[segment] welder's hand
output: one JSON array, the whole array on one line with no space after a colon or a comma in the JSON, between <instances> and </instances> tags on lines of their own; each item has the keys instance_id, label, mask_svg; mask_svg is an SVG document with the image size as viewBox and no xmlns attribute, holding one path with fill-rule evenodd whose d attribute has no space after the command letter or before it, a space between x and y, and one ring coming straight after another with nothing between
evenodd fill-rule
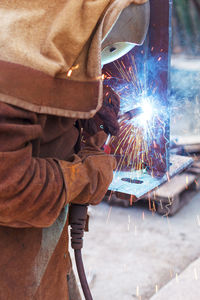
<instances>
[{"instance_id":1,"label":"welder's hand","mask_svg":"<svg viewBox=\"0 0 200 300\"><path fill-rule=\"evenodd\" d=\"M97 115L103 122L104 131L108 134L115 136L118 134L119 130L118 117L120 106L120 99L118 95L108 86L104 86L103 93L103 104L101 108L97 113Z\"/></svg>"},{"instance_id":2,"label":"welder's hand","mask_svg":"<svg viewBox=\"0 0 200 300\"><path fill-rule=\"evenodd\" d=\"M84 131L91 136L95 134L99 131L103 129L106 134L117 135L119 131L118 116L119 111L120 107L120 99L118 95L108 86L104 86L103 93L103 103L101 108L96 114L94 117L88 120L83 121Z\"/></svg>"},{"instance_id":3,"label":"welder's hand","mask_svg":"<svg viewBox=\"0 0 200 300\"><path fill-rule=\"evenodd\" d=\"M102 143L102 134L106 135L104 132L100 132L95 135L90 140L83 150L81 150L78 154L73 156L72 162L60 161L60 165L62 169L64 176L66 184L67 198L67 202L78 204L90 204L95 205L101 202L112 180L113 176L113 171L116 167L116 161L114 157L110 155L105 154L99 147Z\"/></svg>"},{"instance_id":4,"label":"welder's hand","mask_svg":"<svg viewBox=\"0 0 200 300\"><path fill-rule=\"evenodd\" d=\"M78 155L83 158L84 157L91 155L100 155L104 154L102 147L104 145L107 138L107 134L103 131L100 131L98 132L92 136L87 136L89 137L85 138L83 145L82 143L83 148L79 151Z\"/></svg>"},{"instance_id":5,"label":"welder's hand","mask_svg":"<svg viewBox=\"0 0 200 300\"><path fill-rule=\"evenodd\" d=\"M63 172L66 184L67 196L67 202L71 202L77 204L91 204L95 205L101 202L112 180L113 176L113 171L116 167L117 163L115 158L111 155L107 155L104 151L101 150L101 147L104 143L107 136L102 130L94 135L87 138L84 148L77 153L79 154L73 156L71 162L61 161L59 162Z\"/></svg>"}]
</instances>

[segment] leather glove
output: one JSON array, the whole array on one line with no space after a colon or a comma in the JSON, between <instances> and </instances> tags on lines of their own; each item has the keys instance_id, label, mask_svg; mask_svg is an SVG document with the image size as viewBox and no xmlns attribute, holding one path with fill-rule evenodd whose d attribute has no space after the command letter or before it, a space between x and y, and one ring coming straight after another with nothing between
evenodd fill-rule
<instances>
[{"instance_id":1,"label":"leather glove","mask_svg":"<svg viewBox=\"0 0 200 300\"><path fill-rule=\"evenodd\" d=\"M100 155L105 154L102 149L103 145L104 145L107 138L107 134L103 131L100 131L98 132L92 136L87 136L82 144L82 148L81 151L79 151L78 155L84 159L86 156L93 155Z\"/></svg>"},{"instance_id":2,"label":"leather glove","mask_svg":"<svg viewBox=\"0 0 200 300\"><path fill-rule=\"evenodd\" d=\"M104 86L103 93L103 103L101 108L92 119L86 120L83 121L84 132L85 132L91 136L96 134L99 130L104 130L105 134L117 135L119 131L118 116L119 111L120 107L120 99L118 95L113 91L111 87L107 86Z\"/></svg>"},{"instance_id":3,"label":"leather glove","mask_svg":"<svg viewBox=\"0 0 200 300\"><path fill-rule=\"evenodd\" d=\"M114 157L110 155L105 154L100 148L102 144L105 141L106 135L104 132L100 132L95 135L88 138L87 142L84 149L79 152L78 155L74 155L71 162L59 161L64 176L67 194L67 203L71 202L78 204L85 204L87 203L95 205L99 203L103 198L112 180L113 176L113 171L116 167L116 161Z\"/></svg>"}]
</instances>

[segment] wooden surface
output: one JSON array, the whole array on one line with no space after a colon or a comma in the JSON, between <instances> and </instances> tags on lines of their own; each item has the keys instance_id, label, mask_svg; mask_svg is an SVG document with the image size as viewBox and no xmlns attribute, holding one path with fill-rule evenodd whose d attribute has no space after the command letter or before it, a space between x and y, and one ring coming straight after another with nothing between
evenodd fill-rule
<instances>
[{"instance_id":1,"label":"wooden surface","mask_svg":"<svg viewBox=\"0 0 200 300\"><path fill-rule=\"evenodd\" d=\"M197 174L195 175L200 175L200 167L194 167L196 166L192 167L194 166L190 167L188 170L188 173Z\"/></svg>"},{"instance_id":2,"label":"wooden surface","mask_svg":"<svg viewBox=\"0 0 200 300\"><path fill-rule=\"evenodd\" d=\"M178 175L173 178L168 182L167 182L162 186L154 192L154 197L163 198L172 198L177 195L178 195L186 189L187 189L189 185L193 183L196 178L196 176L191 174L187 174L183 173L183 174Z\"/></svg>"},{"instance_id":3,"label":"wooden surface","mask_svg":"<svg viewBox=\"0 0 200 300\"><path fill-rule=\"evenodd\" d=\"M195 161L192 166L198 168L200 168L200 161Z\"/></svg>"}]
</instances>

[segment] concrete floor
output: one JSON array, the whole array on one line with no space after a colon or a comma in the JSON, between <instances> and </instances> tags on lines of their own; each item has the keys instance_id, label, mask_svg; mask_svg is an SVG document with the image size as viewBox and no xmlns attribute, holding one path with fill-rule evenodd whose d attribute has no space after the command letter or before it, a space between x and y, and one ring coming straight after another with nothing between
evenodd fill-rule
<instances>
[{"instance_id":1,"label":"concrete floor","mask_svg":"<svg viewBox=\"0 0 200 300\"><path fill-rule=\"evenodd\" d=\"M183 270L192 262L198 258L200 253L200 192L193 197L191 196L187 199L188 203L173 217L169 218L163 217L148 210L148 205L138 203L135 207L125 208L108 206L107 203L103 203L93 208L92 215L90 222L90 232L85 234L83 256L93 296L95 300L130 300L136 299L145 300L149 299L161 289L165 285L173 279L178 277ZM187 295L184 300L192 299L197 300L200 298L187 298ZM168 298L168 300L175 300L175 298ZM162 297L154 299L163 300Z\"/></svg>"},{"instance_id":2,"label":"concrete floor","mask_svg":"<svg viewBox=\"0 0 200 300\"><path fill-rule=\"evenodd\" d=\"M181 300L185 299L190 300L196 300L200 299L200 291L199 287L200 283L200 258L199 258L189 265L189 267L185 270L177 277L172 280L159 291L150 299L153 300L167 300L171 299L176 300Z\"/></svg>"}]
</instances>

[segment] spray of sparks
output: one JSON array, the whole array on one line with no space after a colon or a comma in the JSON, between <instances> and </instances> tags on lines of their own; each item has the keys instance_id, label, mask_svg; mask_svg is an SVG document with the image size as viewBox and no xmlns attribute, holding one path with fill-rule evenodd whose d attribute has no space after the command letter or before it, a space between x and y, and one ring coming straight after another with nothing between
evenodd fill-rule
<instances>
[{"instance_id":1,"label":"spray of sparks","mask_svg":"<svg viewBox=\"0 0 200 300\"><path fill-rule=\"evenodd\" d=\"M131 53L128 57L129 59L129 68L125 65L124 61L117 61L114 65L121 78L124 83L117 86L117 92L119 93L121 100L121 113L123 113L137 107L141 107L143 112L135 118L120 122L120 132L118 137L112 137L111 142L112 153L115 155L118 161L118 170L130 169L139 170L143 170L150 169L155 162L155 159L164 164L163 158L159 146L157 145L159 133L155 129L157 127L161 128L162 135L164 136L164 143L165 145L167 140L165 137L165 124L159 116L159 112L157 108L160 106L159 102L156 98L156 88L151 88L151 95L147 94L147 89L145 86L145 80L141 79L134 57ZM105 75L106 79L108 80L113 78L112 74L107 72ZM154 162L152 158L150 146L153 143Z\"/></svg>"}]
</instances>

